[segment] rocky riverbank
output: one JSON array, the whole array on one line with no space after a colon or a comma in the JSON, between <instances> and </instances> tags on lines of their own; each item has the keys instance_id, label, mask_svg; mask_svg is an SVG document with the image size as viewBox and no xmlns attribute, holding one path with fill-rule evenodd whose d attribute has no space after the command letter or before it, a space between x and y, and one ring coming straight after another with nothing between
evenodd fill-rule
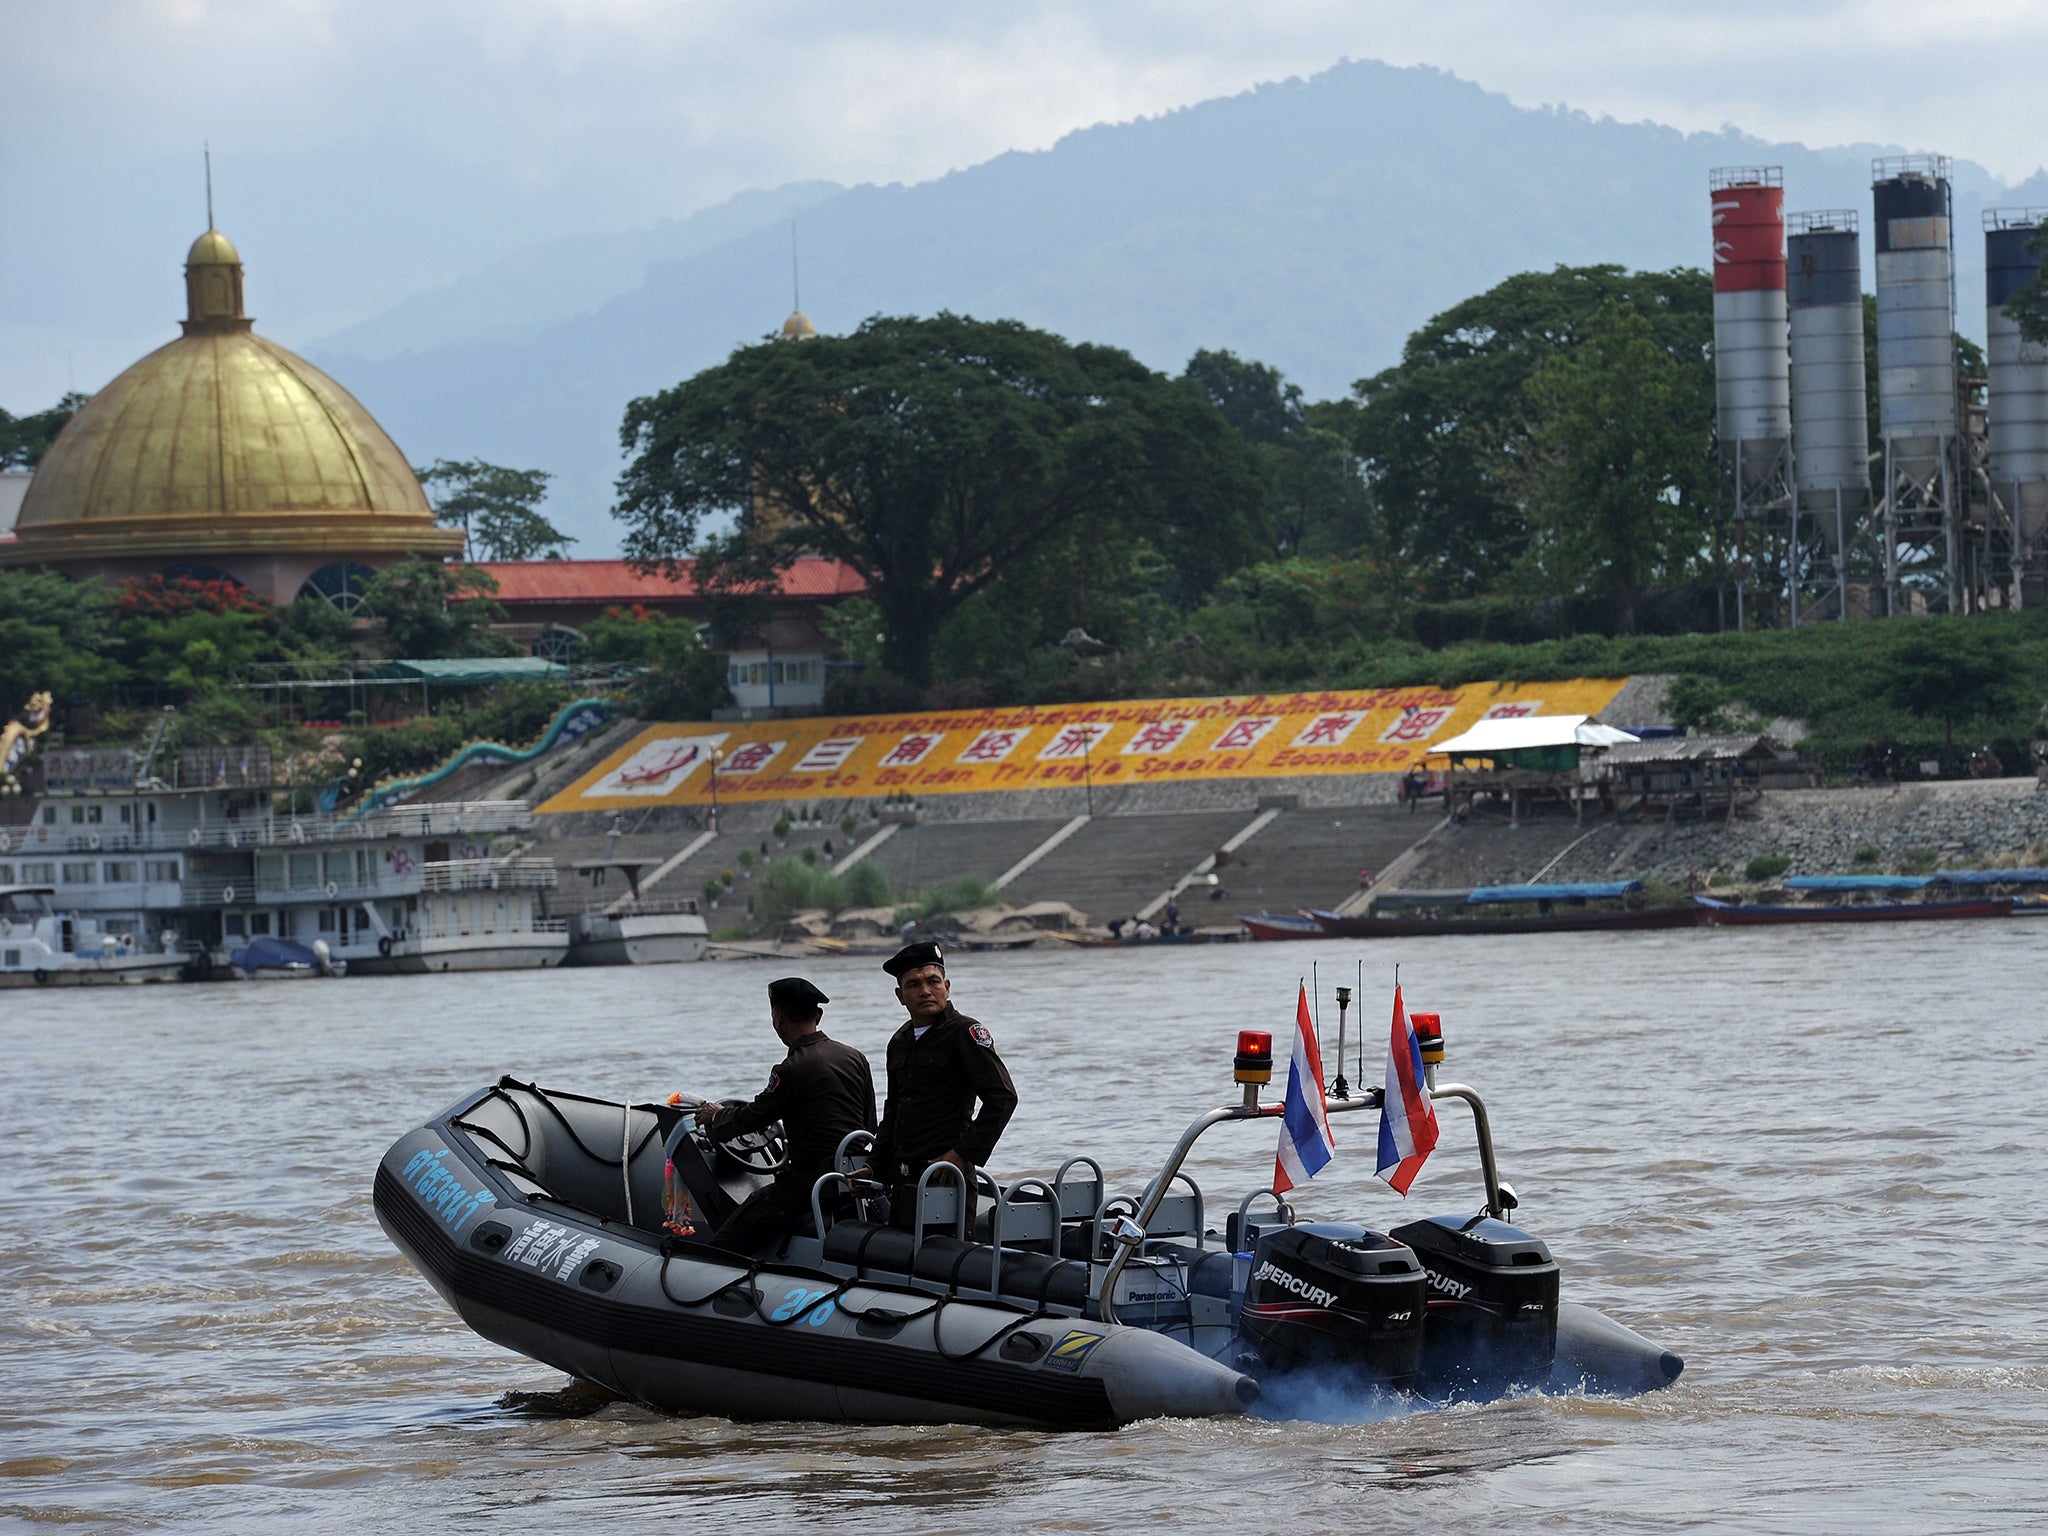
<instances>
[{"instance_id":1,"label":"rocky riverbank","mask_svg":"<svg viewBox=\"0 0 2048 1536\"><path fill-rule=\"evenodd\" d=\"M1848 788L1771 790L1728 822L1681 823L1617 821L1595 830L1557 862L1547 879L1590 880L1632 877L1681 883L1690 875L1741 875L1753 857L1780 856L1790 860L1790 874L1828 874L2048 862L2048 793L2033 778Z\"/></svg>"}]
</instances>

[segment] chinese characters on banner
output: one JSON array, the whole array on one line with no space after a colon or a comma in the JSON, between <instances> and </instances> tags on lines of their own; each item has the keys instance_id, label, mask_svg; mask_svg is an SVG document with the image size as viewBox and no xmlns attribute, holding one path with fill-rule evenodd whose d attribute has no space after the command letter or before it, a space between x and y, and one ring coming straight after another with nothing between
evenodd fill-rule
<instances>
[{"instance_id":1,"label":"chinese characters on banner","mask_svg":"<svg viewBox=\"0 0 2048 1536\"><path fill-rule=\"evenodd\" d=\"M714 762L719 797L731 801L860 798L1200 780L1400 772L1423 760L1429 749L1483 719L1599 712L1619 691L1619 678L1545 682L1538 690L1488 682L1447 689L1425 687L1212 699L1151 700L866 717L792 718L711 728L699 725L654 725L540 808L545 812L585 811L663 801L680 804L709 803Z\"/></svg>"}]
</instances>

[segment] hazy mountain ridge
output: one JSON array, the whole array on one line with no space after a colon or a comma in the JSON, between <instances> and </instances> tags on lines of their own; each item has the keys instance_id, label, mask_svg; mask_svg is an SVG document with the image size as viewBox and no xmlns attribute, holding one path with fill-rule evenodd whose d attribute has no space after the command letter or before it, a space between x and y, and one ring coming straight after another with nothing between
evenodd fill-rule
<instances>
[{"instance_id":1,"label":"hazy mountain ridge","mask_svg":"<svg viewBox=\"0 0 2048 1536\"><path fill-rule=\"evenodd\" d=\"M417 294L377 315L323 337L317 345L330 353L377 361L444 346L529 340L643 284L654 266L690 257L772 224L781 228L791 216L845 190L834 182L812 181L747 192L683 218L610 234L579 233L516 250L435 290Z\"/></svg>"},{"instance_id":2,"label":"hazy mountain ridge","mask_svg":"<svg viewBox=\"0 0 2048 1536\"><path fill-rule=\"evenodd\" d=\"M1403 339L1430 315L1518 270L1605 261L1646 268L1704 264L1708 252L1706 174L1714 165L1783 164L1790 208L1868 208L1869 161L1881 145L1822 150L1522 108L1438 71L1353 63L1143 120L1076 131L1047 151L1011 153L925 184L857 187L815 201L800 214L804 307L825 331L849 329L869 314L953 311L1021 319L1073 337L1123 345L1153 366L1176 371L1199 346L1227 347L1282 367L1313 396L1332 395L1396 359ZM788 228L779 211L749 230L648 267L645 282L561 323L541 328L517 316L484 340L478 292L503 271L545 271L517 256L436 296L401 305L430 334L421 306L450 305L472 339L398 356L349 355L340 343L403 333L387 315L310 350L370 406L414 459L477 457L552 470L559 478L550 509L591 555L614 547L608 507L626 401L684 378L777 327L789 304ZM1960 321L1965 332L1982 332L1981 208L2048 198L2048 177L2012 189L1966 161L1955 166Z\"/></svg>"}]
</instances>

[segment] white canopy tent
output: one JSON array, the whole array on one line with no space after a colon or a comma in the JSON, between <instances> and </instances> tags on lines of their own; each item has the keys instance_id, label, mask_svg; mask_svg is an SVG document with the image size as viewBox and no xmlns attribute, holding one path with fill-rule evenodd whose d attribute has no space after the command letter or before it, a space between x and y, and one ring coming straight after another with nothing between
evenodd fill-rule
<instances>
[{"instance_id":1,"label":"white canopy tent","mask_svg":"<svg viewBox=\"0 0 2048 1536\"><path fill-rule=\"evenodd\" d=\"M1429 755L1486 756L1513 751L1577 745L1583 747L1606 747L1639 740L1631 733L1592 721L1588 715L1573 714L1484 720L1458 736L1429 748Z\"/></svg>"}]
</instances>

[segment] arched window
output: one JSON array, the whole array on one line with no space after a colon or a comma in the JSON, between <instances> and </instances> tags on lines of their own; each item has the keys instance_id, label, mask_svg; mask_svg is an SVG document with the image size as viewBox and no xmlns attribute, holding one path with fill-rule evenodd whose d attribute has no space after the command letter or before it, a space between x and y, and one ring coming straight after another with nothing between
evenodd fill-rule
<instances>
[{"instance_id":1,"label":"arched window","mask_svg":"<svg viewBox=\"0 0 2048 1536\"><path fill-rule=\"evenodd\" d=\"M299 596L317 595L343 614L354 614L360 606L376 574L370 567L356 562L335 562L317 569L300 588Z\"/></svg>"},{"instance_id":2,"label":"arched window","mask_svg":"<svg viewBox=\"0 0 2048 1536\"><path fill-rule=\"evenodd\" d=\"M531 653L551 663L566 666L570 664L574 652L581 640L580 632L565 626L549 626L532 642Z\"/></svg>"}]
</instances>

